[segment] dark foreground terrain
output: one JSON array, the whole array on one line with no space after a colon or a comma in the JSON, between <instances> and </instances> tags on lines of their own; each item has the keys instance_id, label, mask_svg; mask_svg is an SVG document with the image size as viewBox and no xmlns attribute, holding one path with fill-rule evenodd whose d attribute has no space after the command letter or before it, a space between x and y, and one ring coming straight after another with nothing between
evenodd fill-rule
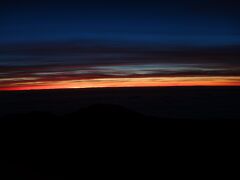
<instances>
[{"instance_id":1,"label":"dark foreground terrain","mask_svg":"<svg viewBox=\"0 0 240 180\"><path fill-rule=\"evenodd\" d=\"M165 174L169 177L173 175L189 175L189 172L198 171L197 176L201 176L204 171L214 172L213 167L225 167L237 162L238 147L240 130L239 112L240 88L208 88L163 88L117 89L42 91L16 92L4 92L0 93L2 117L0 122L1 134L1 179L71 179L87 177L91 179L95 177L100 178L132 178L139 176L149 179L153 174L161 177ZM233 163L224 162L232 159Z\"/></svg>"},{"instance_id":2,"label":"dark foreground terrain","mask_svg":"<svg viewBox=\"0 0 240 180\"><path fill-rule=\"evenodd\" d=\"M148 115L157 116L155 117L202 119L221 118L240 118L239 108L240 106L240 87L169 87L163 88L126 88L86 89L64 90L23 91L15 92L0 92L0 116L16 113L26 113L34 111L47 112L58 114L64 114L77 111L81 108L84 108L96 104L110 104L119 105L138 112Z\"/></svg>"}]
</instances>

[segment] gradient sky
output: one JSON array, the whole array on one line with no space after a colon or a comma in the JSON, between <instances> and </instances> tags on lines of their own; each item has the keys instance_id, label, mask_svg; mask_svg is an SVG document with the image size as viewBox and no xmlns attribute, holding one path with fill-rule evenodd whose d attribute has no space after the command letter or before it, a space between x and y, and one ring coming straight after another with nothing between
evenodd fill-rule
<instances>
[{"instance_id":1,"label":"gradient sky","mask_svg":"<svg viewBox=\"0 0 240 180\"><path fill-rule=\"evenodd\" d=\"M99 1L95 0L81 1L50 1L32 1L2 0L0 6L0 90L15 90L38 89L100 87L162 86L194 86L198 85L227 86L240 86L240 2L232 0L207 0L195 1L191 0L139 1Z\"/></svg>"}]
</instances>

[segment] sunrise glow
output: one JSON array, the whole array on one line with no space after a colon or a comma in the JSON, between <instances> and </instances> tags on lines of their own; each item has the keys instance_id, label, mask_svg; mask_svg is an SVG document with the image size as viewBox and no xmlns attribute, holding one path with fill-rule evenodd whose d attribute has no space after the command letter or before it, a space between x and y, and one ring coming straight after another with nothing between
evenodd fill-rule
<instances>
[{"instance_id":1,"label":"sunrise glow","mask_svg":"<svg viewBox=\"0 0 240 180\"><path fill-rule=\"evenodd\" d=\"M0 90L10 91L13 90L31 90L54 89L63 89L86 88L97 88L120 87L157 87L180 86L240 86L240 77L148 77L146 78L102 78L98 79L78 80L56 81L38 82L18 83L12 84L7 87L0 87Z\"/></svg>"}]
</instances>

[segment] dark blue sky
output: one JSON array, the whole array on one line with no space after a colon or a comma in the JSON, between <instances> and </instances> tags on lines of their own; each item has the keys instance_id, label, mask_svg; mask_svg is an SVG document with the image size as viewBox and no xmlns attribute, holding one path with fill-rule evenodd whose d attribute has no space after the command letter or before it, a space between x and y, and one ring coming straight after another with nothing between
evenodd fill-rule
<instances>
[{"instance_id":1,"label":"dark blue sky","mask_svg":"<svg viewBox=\"0 0 240 180\"><path fill-rule=\"evenodd\" d=\"M26 1L8 0L2 3L0 10L0 37L1 43L31 42L50 41L55 41L85 39L111 41L139 43L139 42L148 43L154 43L180 45L202 45L207 46L232 45L236 45L240 44L240 25L239 21L240 17L240 2L228 0L211 0L189 1L185 0L145 1L90 1L50 1Z\"/></svg>"},{"instance_id":2,"label":"dark blue sky","mask_svg":"<svg viewBox=\"0 0 240 180\"><path fill-rule=\"evenodd\" d=\"M41 88L98 87L107 87L115 82L114 86L134 85L140 85L148 78L145 86L150 85L155 78L155 85L159 86L172 80L173 85L179 84L184 85L240 85L240 1L230 0L175 0L155 1L151 0L143 1L132 1L128 0L114 1L99 0L77 1L68 0L63 1L3 0L0 5L0 90Z\"/></svg>"}]
</instances>

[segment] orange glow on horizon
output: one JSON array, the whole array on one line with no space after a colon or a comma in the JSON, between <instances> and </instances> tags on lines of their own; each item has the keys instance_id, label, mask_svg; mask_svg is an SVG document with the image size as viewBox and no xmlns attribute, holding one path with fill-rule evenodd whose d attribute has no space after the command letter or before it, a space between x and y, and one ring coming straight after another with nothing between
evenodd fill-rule
<instances>
[{"instance_id":1,"label":"orange glow on horizon","mask_svg":"<svg viewBox=\"0 0 240 180\"><path fill-rule=\"evenodd\" d=\"M33 90L56 89L63 89L86 88L99 88L122 87L158 87L181 86L240 86L240 77L233 76L227 77L223 77L218 76L214 77L157 77L135 78L102 78L98 79L78 80L53 81L33 82L25 82L27 83L22 82L9 84L8 86L0 86L0 91L8 91L29 90Z\"/></svg>"}]
</instances>

